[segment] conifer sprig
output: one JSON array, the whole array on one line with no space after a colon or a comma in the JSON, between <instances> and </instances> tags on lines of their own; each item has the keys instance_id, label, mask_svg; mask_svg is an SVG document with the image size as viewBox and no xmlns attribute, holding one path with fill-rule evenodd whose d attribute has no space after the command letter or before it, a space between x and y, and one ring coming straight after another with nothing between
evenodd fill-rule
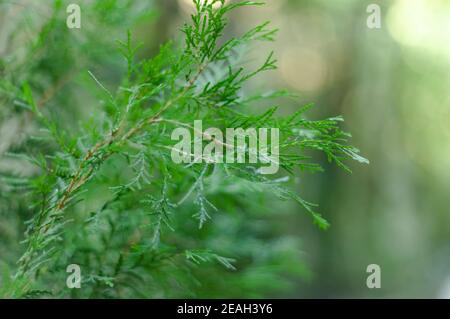
<instances>
[{"instance_id":1,"label":"conifer sprig","mask_svg":"<svg viewBox=\"0 0 450 319\"><path fill-rule=\"evenodd\" d=\"M175 164L171 158L171 131L178 126L190 127L194 120L201 119L205 125L223 128L276 128L280 130L280 164L286 174L293 174L298 170L321 170L321 166L311 159L308 150L320 150L331 161L348 170L344 162L347 157L366 163L355 148L346 144L349 136L339 128L340 117L317 121L308 120L303 116L308 106L285 118L276 116L277 106L256 114L252 109L255 103L289 95L286 91L253 94L242 87L259 74L276 68L276 60L272 51L256 70L248 70L241 60L241 52L257 41L273 41L276 31L266 22L230 40L223 39L228 21L226 17L230 11L245 6L261 6L261 2L245 1L226 4L224 0L194 1L196 11L191 17L191 22L182 27L186 42L182 48L172 44L162 46L159 54L151 59L135 61L139 46L134 46L130 31L125 41L117 42L126 64L126 74L117 92L111 92L96 73L86 70L102 101L96 116L73 132L51 116L44 106L55 93L43 93L39 103L33 98L40 89L27 82L11 96L6 94L2 100L15 102L34 114L34 122L41 128L32 138L41 142L45 151L15 154L40 171L22 181L23 191L33 202L33 214L27 225L25 241L26 249L20 258L14 280L10 283L7 294L21 296L44 290L63 295L65 290L48 284L41 290L41 279L51 276L73 260L81 260L89 275L83 284L91 288L88 292L80 292L81 296L104 296L121 297L125 289L135 295L165 293L170 296L173 288L172 276L180 286L193 290L197 280L185 277L205 262L215 262L232 272L247 265L236 257L247 254L234 247L222 249L235 255L227 257L213 251L221 248L214 244L215 227L223 227L214 219L234 209L244 216L251 213L242 208L252 205L253 193L269 194L283 200L291 199L297 202L309 213L320 228L326 229L329 223L314 210L314 205L304 200L288 185L289 175L269 178L260 174L255 165L208 163ZM12 78L1 82L2 92L15 85ZM102 205L92 204L94 192L108 194L97 199ZM243 189L250 194L245 198L236 193L235 189ZM155 286L133 284L137 278ZM18 181L11 180L6 184L12 189ZM101 287L107 287L107 293L101 293Z\"/></svg>"}]
</instances>

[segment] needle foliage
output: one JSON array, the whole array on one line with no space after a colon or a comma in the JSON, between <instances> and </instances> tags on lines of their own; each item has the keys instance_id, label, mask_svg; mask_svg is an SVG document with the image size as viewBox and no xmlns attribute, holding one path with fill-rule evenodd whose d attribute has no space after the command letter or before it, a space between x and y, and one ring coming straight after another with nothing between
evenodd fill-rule
<instances>
[{"instance_id":1,"label":"needle foliage","mask_svg":"<svg viewBox=\"0 0 450 319\"><path fill-rule=\"evenodd\" d=\"M7 297L63 297L86 298L173 297L261 297L290 291L292 278L309 275L301 259L299 238L282 232L283 202L295 201L320 229L326 229L329 225L312 204L301 198L292 180L299 171L320 171L322 167L311 159L311 151L322 151L329 160L347 170L346 158L366 162L346 140L350 136L339 128L341 117L314 121L304 117L309 106L299 107L297 112L281 118L277 105L263 110L256 107L280 97L293 98L287 91L251 92L245 85L260 74L277 68L275 54L270 52L257 68L250 69L244 58L255 43L274 40L277 31L265 22L236 37L226 38L227 15L232 11L248 5L256 8L264 4L252 1L228 2L194 0L195 12L181 30L185 42L172 41L161 46L160 52L151 58L138 58L139 47L126 27L145 18L153 17L151 7L136 7L136 1L93 1L85 13L107 30L127 35L116 42L97 36L98 28L89 27L85 19L80 33L75 37L65 26L65 3L57 0L31 43L24 46L20 39L1 58L0 94L2 126L16 129L18 133L2 144L0 174L1 227L6 229L0 233L0 255L3 274L0 280L0 295ZM195 120L202 120L204 127L233 128L278 128L280 132L280 171L277 175L262 175L255 164L200 163L176 164L171 160L171 132L178 127L190 127ZM69 289L66 285L66 266L77 263L81 268L81 289ZM114 87L107 82L107 70L116 67L121 71L120 83ZM24 26L18 23L11 39L12 43ZM89 101L89 113L76 104Z\"/></svg>"}]
</instances>

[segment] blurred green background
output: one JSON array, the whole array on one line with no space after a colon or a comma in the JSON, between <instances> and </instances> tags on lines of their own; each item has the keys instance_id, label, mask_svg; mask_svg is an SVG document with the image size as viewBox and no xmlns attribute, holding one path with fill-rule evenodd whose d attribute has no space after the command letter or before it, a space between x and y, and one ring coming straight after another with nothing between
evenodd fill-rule
<instances>
[{"instance_id":1,"label":"blurred green background","mask_svg":"<svg viewBox=\"0 0 450 319\"><path fill-rule=\"evenodd\" d=\"M306 256L315 275L310 284L300 287L300 296L313 297L449 297L450 253L449 239L450 225L449 202L450 116L450 3L446 1L405 0L398 1L270 1L265 13L254 15L271 17L281 30L279 40L276 44L281 67L276 75L277 82L299 91L304 102L313 101L316 105L315 116L343 115L346 119L345 126L354 136L352 141L372 163L368 167L351 163L353 172L350 176L331 165L325 173L307 177L304 183L310 199L320 204L321 210L333 226L323 234L310 227L305 219L299 224L298 230L304 240ZM382 273L382 288L370 290L365 286L366 268L371 263L380 264ZM365 23L369 15L365 10L370 3L380 4L382 21L381 29L369 29Z\"/></svg>"},{"instance_id":2,"label":"blurred green background","mask_svg":"<svg viewBox=\"0 0 450 319\"><path fill-rule=\"evenodd\" d=\"M277 41L271 45L279 61L279 69L257 79L255 87L289 88L299 93L301 105L312 102L316 105L308 115L312 118L323 118L342 114L346 120L343 127L353 135L352 141L371 162L369 166L349 162L353 174L349 175L319 157L326 169L325 173L297 177L299 190L306 199L320 205L320 212L331 222L331 228L325 233L312 226L309 218L294 205L279 208L294 211L284 231L300 236L303 241L303 257L312 272L311 278L297 283L295 292L284 297L409 297L450 298L450 216L449 212L450 174L450 94L450 3L446 0L399 0L393 1L337 0L268 0L265 7L242 9L233 14L228 36L241 33L258 23L268 19L280 30ZM190 0L156 0L146 2L152 4L155 13L133 25L135 38L145 43L141 56L152 56L161 44L170 38L180 38L180 26L189 18ZM0 14L0 31L14 25L14 15L46 13L45 4L35 1L3 1ZM370 264L380 264L382 277L381 289L367 289L366 284L366 267ZM367 28L367 6L373 3L381 6L381 29ZM11 132L10 126L1 132L0 153L7 147L5 141ZM0 54L6 50L7 32L0 32ZM269 47L254 51L255 58L263 59ZM99 34L99 39L105 36L120 38L122 34ZM83 24L97 23L84 19ZM291 104L291 109L297 108L298 104Z\"/></svg>"},{"instance_id":3,"label":"blurred green background","mask_svg":"<svg viewBox=\"0 0 450 319\"><path fill-rule=\"evenodd\" d=\"M352 0L268 0L265 7L241 10L233 16L232 33L242 32L257 22L269 20L280 29L277 41L272 45L279 61L279 69L260 79L260 85L286 87L298 92L303 103L315 103L311 118L322 118L342 114L346 120L344 126L353 136L352 141L372 163L368 166L350 162L353 174L349 175L338 168L325 162L326 172L322 174L306 175L300 178L299 188L306 198L320 205L320 210L333 226L326 232L317 231L304 214L295 215L290 231L300 235L304 243L304 256L313 274L311 281L298 283L298 297L450 297L450 216L449 212L450 174L450 69L450 3L445 0L420 0L374 1ZM168 35L175 34L191 8L189 0L167 1L159 6ZM367 289L366 284L366 266L373 263L380 265L382 276L382 289ZM366 11L369 4L378 4L381 9L381 29L367 28L367 20L371 14ZM260 60L267 50L256 50Z\"/></svg>"}]
</instances>

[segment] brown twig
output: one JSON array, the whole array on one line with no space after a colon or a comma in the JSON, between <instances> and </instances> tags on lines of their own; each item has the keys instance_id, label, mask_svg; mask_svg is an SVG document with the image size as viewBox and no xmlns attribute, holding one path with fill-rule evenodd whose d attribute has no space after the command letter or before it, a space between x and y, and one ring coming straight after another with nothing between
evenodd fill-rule
<instances>
[{"instance_id":1,"label":"brown twig","mask_svg":"<svg viewBox=\"0 0 450 319\"><path fill-rule=\"evenodd\" d=\"M203 63L199 68L195 76L190 79L188 83L180 94L174 98L166 102L163 107L160 108L157 113L146 119L130 129L119 139L118 134L122 129L121 125L117 128L109 135L108 139L99 142L87 152L83 159L83 160L65 192L63 196L56 206L58 210L63 210L69 197L75 191L85 183L90 177L93 171L92 166L84 175L82 172L87 161L91 159L104 146L110 145L118 140L121 143L125 142L140 131L146 126L158 122L162 114L175 103L186 95L186 94L194 85L201 74L207 66L207 63ZM104 158L105 159L113 154L106 154Z\"/></svg>"}]
</instances>

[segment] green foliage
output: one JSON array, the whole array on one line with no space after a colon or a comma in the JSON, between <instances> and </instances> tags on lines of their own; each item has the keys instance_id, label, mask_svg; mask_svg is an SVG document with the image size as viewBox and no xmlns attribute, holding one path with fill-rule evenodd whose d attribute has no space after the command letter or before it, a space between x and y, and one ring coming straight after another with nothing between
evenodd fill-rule
<instances>
[{"instance_id":1,"label":"green foliage","mask_svg":"<svg viewBox=\"0 0 450 319\"><path fill-rule=\"evenodd\" d=\"M136 56L140 45L134 46L130 30L125 41L116 42L126 64L122 82L114 92L92 68L104 58L111 44L96 43L97 51L86 56L80 53L98 40L89 34L77 44L63 43L69 38L61 25L61 1L55 1L53 17L42 28L27 58L18 59L24 63L13 63L14 51L6 64L7 76L0 80L2 109L6 121L14 116L27 119L33 129L24 139L10 146L2 158L15 159L28 168L28 174L1 171L1 199L6 208L17 213L16 222L28 217L22 248L10 244L21 256L10 256L4 260L4 271L0 293L10 297L64 296L113 298L132 297L256 297L289 290L289 276L307 276L300 257L298 238L275 234L284 213L274 208L286 199L296 201L309 213L320 228L327 229L329 223L289 185L291 176L299 170L317 171L322 169L307 152L317 149L346 170L345 157L366 162L353 147L346 145L348 135L339 129L340 118L312 121L305 118L306 106L285 119L276 115L278 106L255 114L254 106L261 102L289 95L285 92L253 94L242 87L257 74L276 68L274 53L270 53L257 70L248 70L240 57L256 41L272 41L276 32L266 22L237 37L223 40L229 12L242 6L258 6L262 3L247 1L226 4L222 1L196 1L196 12L182 30L185 37L185 45L167 43L154 58L139 60ZM255 165L198 163L186 165L176 164L171 160L171 133L174 128L189 125L199 118L205 125L223 128L279 128L282 175L271 178L260 174ZM69 58L55 51L49 56L37 58L31 53L37 50L51 52L52 48L69 46L83 56L77 82L98 101L89 118L77 111L75 88L62 89L61 81L69 81L60 63ZM91 13L111 29L120 19L113 1L96 1ZM73 263L80 264L83 276L82 289L69 290L65 285L66 266ZM47 103L53 95L69 103L65 111ZM40 77L48 77L53 84L49 94ZM66 119L76 115L83 123L79 125ZM13 258L19 258L16 270L12 262ZM47 44L49 38L58 39Z\"/></svg>"}]
</instances>

